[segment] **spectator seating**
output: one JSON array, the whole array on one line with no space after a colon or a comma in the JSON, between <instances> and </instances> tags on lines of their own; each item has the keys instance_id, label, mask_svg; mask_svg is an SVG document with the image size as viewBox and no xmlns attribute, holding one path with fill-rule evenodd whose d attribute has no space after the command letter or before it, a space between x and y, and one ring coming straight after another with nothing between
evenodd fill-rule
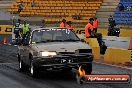
<instances>
[{"instance_id":1,"label":"spectator seating","mask_svg":"<svg viewBox=\"0 0 132 88\"><path fill-rule=\"evenodd\" d=\"M119 4L120 3L122 3L125 8L125 10L123 12L118 10L119 7L117 5L117 8L114 14L114 18L117 24L123 24L128 25L132 25L132 11L127 11L127 7L130 6L132 6L132 0L120 0Z\"/></svg>"},{"instance_id":2,"label":"spectator seating","mask_svg":"<svg viewBox=\"0 0 132 88\"><path fill-rule=\"evenodd\" d=\"M103 0L80 0L82 1L78 0L35 0L35 6L33 7L31 7L31 1L33 0L22 0L24 3L24 10L18 14L22 17L40 16L48 18L47 19L47 21L52 21L56 22L61 20L61 18L65 18L67 17L71 19L71 21L78 22L82 22L80 23L87 22L87 18L88 19L91 17L95 16L96 12L100 7ZM12 13L16 14L18 10L18 6L21 0L16 0L16 4L12 4L10 9L8 11ZM80 16L81 18L81 20L72 20L73 16Z\"/></svg>"},{"instance_id":3,"label":"spectator seating","mask_svg":"<svg viewBox=\"0 0 132 88\"><path fill-rule=\"evenodd\" d=\"M120 2L132 2L132 0L120 0Z\"/></svg>"}]
</instances>

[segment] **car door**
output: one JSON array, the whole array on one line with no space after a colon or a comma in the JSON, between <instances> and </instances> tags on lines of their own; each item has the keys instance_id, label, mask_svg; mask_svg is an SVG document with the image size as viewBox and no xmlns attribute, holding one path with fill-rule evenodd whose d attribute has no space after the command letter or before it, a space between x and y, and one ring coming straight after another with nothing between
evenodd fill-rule
<instances>
[{"instance_id":1,"label":"car door","mask_svg":"<svg viewBox=\"0 0 132 88\"><path fill-rule=\"evenodd\" d=\"M31 52L29 52L31 48L30 45L29 40L30 42L30 35L32 34L28 34L25 39L22 47L23 47L21 51L22 51L22 53L24 64L25 62L28 66L30 62L29 59L29 53Z\"/></svg>"}]
</instances>

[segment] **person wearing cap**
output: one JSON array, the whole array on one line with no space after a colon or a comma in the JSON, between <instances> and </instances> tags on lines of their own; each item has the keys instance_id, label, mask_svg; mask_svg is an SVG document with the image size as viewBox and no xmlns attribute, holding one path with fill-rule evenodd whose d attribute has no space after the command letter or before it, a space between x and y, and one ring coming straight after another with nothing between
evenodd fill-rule
<instances>
[{"instance_id":1,"label":"person wearing cap","mask_svg":"<svg viewBox=\"0 0 132 88\"><path fill-rule=\"evenodd\" d=\"M66 28L73 30L72 22L70 21L68 21L67 24Z\"/></svg>"},{"instance_id":2,"label":"person wearing cap","mask_svg":"<svg viewBox=\"0 0 132 88\"><path fill-rule=\"evenodd\" d=\"M26 36L29 32L29 23L28 25L26 21L25 20L23 26L22 24L22 29L21 33L22 37L22 42L23 42Z\"/></svg>"},{"instance_id":3,"label":"person wearing cap","mask_svg":"<svg viewBox=\"0 0 132 88\"><path fill-rule=\"evenodd\" d=\"M86 38L90 38L92 34L93 28L93 23L94 19L92 18L90 18L89 21L85 27L85 36Z\"/></svg>"},{"instance_id":4,"label":"person wearing cap","mask_svg":"<svg viewBox=\"0 0 132 88\"><path fill-rule=\"evenodd\" d=\"M21 20L19 18L18 21L15 23L14 28L20 28L21 26Z\"/></svg>"},{"instance_id":5,"label":"person wearing cap","mask_svg":"<svg viewBox=\"0 0 132 88\"><path fill-rule=\"evenodd\" d=\"M21 26L22 28L21 24L21 20L19 18L18 20L15 24L14 26L14 30L13 30L15 35L16 45L17 43L18 45L20 36Z\"/></svg>"},{"instance_id":6,"label":"person wearing cap","mask_svg":"<svg viewBox=\"0 0 132 88\"><path fill-rule=\"evenodd\" d=\"M66 27L66 20L64 18L60 24L60 27Z\"/></svg>"},{"instance_id":7,"label":"person wearing cap","mask_svg":"<svg viewBox=\"0 0 132 88\"><path fill-rule=\"evenodd\" d=\"M93 30L96 34L97 32L98 22L99 22L97 18L98 17L94 17L93 26Z\"/></svg>"},{"instance_id":8,"label":"person wearing cap","mask_svg":"<svg viewBox=\"0 0 132 88\"><path fill-rule=\"evenodd\" d=\"M110 29L114 27L115 26L116 26L115 20L114 20L112 15L110 15L108 19L109 25L109 27Z\"/></svg>"},{"instance_id":9,"label":"person wearing cap","mask_svg":"<svg viewBox=\"0 0 132 88\"><path fill-rule=\"evenodd\" d=\"M111 14L108 19L109 24L111 24L112 19L113 21L113 16Z\"/></svg>"}]
</instances>

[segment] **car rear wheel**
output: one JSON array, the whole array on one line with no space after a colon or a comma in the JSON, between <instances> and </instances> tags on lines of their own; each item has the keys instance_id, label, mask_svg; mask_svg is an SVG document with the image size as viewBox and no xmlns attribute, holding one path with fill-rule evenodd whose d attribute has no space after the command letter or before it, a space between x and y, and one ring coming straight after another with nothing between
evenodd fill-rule
<instances>
[{"instance_id":1,"label":"car rear wheel","mask_svg":"<svg viewBox=\"0 0 132 88\"><path fill-rule=\"evenodd\" d=\"M38 70L34 65L32 59L30 62L30 76L35 77L35 78L38 77L38 72L39 74Z\"/></svg>"}]
</instances>

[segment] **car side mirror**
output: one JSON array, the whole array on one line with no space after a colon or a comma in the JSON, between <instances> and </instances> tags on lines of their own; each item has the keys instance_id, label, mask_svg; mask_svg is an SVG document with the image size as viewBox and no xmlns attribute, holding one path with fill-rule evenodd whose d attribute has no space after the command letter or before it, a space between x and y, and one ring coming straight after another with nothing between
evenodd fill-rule
<instances>
[{"instance_id":1,"label":"car side mirror","mask_svg":"<svg viewBox=\"0 0 132 88\"><path fill-rule=\"evenodd\" d=\"M83 39L80 40L83 42L85 42L85 40Z\"/></svg>"}]
</instances>

